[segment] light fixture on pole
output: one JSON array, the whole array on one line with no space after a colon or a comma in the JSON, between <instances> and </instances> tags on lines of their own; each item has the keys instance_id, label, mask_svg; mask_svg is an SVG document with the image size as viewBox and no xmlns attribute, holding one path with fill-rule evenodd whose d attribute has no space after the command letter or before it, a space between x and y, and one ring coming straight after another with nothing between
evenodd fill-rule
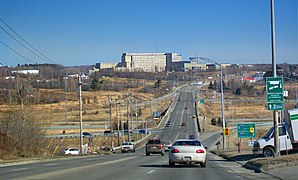
<instances>
[{"instance_id":1,"label":"light fixture on pole","mask_svg":"<svg viewBox=\"0 0 298 180\"><path fill-rule=\"evenodd\" d=\"M221 101L222 117L222 130L224 130L226 125L225 123L225 119L224 104L224 99L223 82L223 71L222 64L219 63L211 59L202 57L196 57L199 59L215 64L215 65L220 66L220 87L221 97ZM226 137L223 132L223 149L226 149Z\"/></svg>"}]
</instances>

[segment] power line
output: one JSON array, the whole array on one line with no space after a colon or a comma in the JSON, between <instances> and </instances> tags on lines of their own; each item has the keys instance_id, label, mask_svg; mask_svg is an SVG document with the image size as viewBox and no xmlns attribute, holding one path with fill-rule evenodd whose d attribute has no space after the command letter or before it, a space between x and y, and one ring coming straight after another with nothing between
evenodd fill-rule
<instances>
[{"instance_id":1,"label":"power line","mask_svg":"<svg viewBox=\"0 0 298 180\"><path fill-rule=\"evenodd\" d=\"M16 51L16 50L13 49L0 40L0 44L1 43L12 51L18 55L22 57L28 61L34 64L34 62L24 56Z\"/></svg>"},{"instance_id":2,"label":"power line","mask_svg":"<svg viewBox=\"0 0 298 180\"><path fill-rule=\"evenodd\" d=\"M8 32L0 25L0 28L5 32L11 37L25 48L32 53L46 62L50 62L46 60L34 52L30 49L28 48L22 43L14 37Z\"/></svg>"},{"instance_id":3,"label":"power line","mask_svg":"<svg viewBox=\"0 0 298 180\"><path fill-rule=\"evenodd\" d=\"M15 38L0 25L1 29L5 31L5 32L19 43L28 50L46 62L50 62L49 61L53 63L56 63L51 59L49 58L45 55L32 46L32 45L23 38L15 31L5 22L0 18L0 21L14 33L22 40L33 49L41 55L41 56L40 56L28 48L27 47L26 48L24 44L20 42ZM42 55L44 57L41 57Z\"/></svg>"}]
</instances>

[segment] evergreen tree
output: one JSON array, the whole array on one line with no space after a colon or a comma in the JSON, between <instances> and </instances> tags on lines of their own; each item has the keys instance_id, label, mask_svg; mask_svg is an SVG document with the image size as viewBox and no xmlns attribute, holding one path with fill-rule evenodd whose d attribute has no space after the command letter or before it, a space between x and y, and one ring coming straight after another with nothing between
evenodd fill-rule
<instances>
[{"instance_id":1,"label":"evergreen tree","mask_svg":"<svg viewBox=\"0 0 298 180\"><path fill-rule=\"evenodd\" d=\"M213 85L211 81L210 81L208 89L213 89Z\"/></svg>"},{"instance_id":2,"label":"evergreen tree","mask_svg":"<svg viewBox=\"0 0 298 180\"><path fill-rule=\"evenodd\" d=\"M91 83L91 90L95 91L100 89L100 85L102 84L102 80L101 82L98 77L97 77L93 78L93 79Z\"/></svg>"}]
</instances>

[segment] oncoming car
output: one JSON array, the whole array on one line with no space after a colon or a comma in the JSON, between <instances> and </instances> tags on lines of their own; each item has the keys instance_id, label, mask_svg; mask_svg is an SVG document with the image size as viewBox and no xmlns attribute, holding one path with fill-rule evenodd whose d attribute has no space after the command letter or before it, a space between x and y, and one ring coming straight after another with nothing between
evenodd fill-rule
<instances>
[{"instance_id":1,"label":"oncoming car","mask_svg":"<svg viewBox=\"0 0 298 180\"><path fill-rule=\"evenodd\" d=\"M170 150L169 151L169 166L173 167L174 165L175 167L175 163L184 164L200 164L201 167L206 167L207 156L206 153L206 149L201 143L199 140L189 139L177 139L173 144Z\"/></svg>"}]
</instances>

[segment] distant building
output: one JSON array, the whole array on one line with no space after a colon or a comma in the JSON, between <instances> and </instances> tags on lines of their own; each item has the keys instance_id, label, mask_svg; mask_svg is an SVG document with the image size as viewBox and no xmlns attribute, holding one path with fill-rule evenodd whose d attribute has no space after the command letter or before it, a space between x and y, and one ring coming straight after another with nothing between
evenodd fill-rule
<instances>
[{"instance_id":1,"label":"distant building","mask_svg":"<svg viewBox=\"0 0 298 180\"><path fill-rule=\"evenodd\" d=\"M256 74L252 76L256 81L259 81L264 79L264 76L265 72L260 72L256 73Z\"/></svg>"},{"instance_id":2,"label":"distant building","mask_svg":"<svg viewBox=\"0 0 298 180\"><path fill-rule=\"evenodd\" d=\"M251 83L255 83L256 81L257 80L253 77L245 77L241 78L241 80L242 84L243 82L247 81Z\"/></svg>"},{"instance_id":3,"label":"distant building","mask_svg":"<svg viewBox=\"0 0 298 180\"><path fill-rule=\"evenodd\" d=\"M64 79L73 78L79 78L77 77L81 76L81 79L89 79L89 75L85 74L80 74L82 75L76 74L69 74L71 75L66 75L68 76L64 77Z\"/></svg>"},{"instance_id":4,"label":"distant building","mask_svg":"<svg viewBox=\"0 0 298 180\"><path fill-rule=\"evenodd\" d=\"M172 62L177 62L181 61L181 56L180 54L172 53L123 53L122 56L121 60L120 67L124 67L131 71L140 71L155 72L159 72L167 70L165 69L170 69Z\"/></svg>"},{"instance_id":5,"label":"distant building","mask_svg":"<svg viewBox=\"0 0 298 180\"><path fill-rule=\"evenodd\" d=\"M13 70L15 71L11 71L11 73L26 74L39 74L39 70Z\"/></svg>"},{"instance_id":6,"label":"distant building","mask_svg":"<svg viewBox=\"0 0 298 180\"><path fill-rule=\"evenodd\" d=\"M171 65L170 71L184 71L199 70L197 71L203 70L205 71L207 67L207 65L205 64L199 64L195 62L187 61L181 61L179 62L173 62Z\"/></svg>"},{"instance_id":7,"label":"distant building","mask_svg":"<svg viewBox=\"0 0 298 180\"><path fill-rule=\"evenodd\" d=\"M95 66L96 69L115 69L115 67L116 67L118 63L96 63Z\"/></svg>"}]
</instances>

